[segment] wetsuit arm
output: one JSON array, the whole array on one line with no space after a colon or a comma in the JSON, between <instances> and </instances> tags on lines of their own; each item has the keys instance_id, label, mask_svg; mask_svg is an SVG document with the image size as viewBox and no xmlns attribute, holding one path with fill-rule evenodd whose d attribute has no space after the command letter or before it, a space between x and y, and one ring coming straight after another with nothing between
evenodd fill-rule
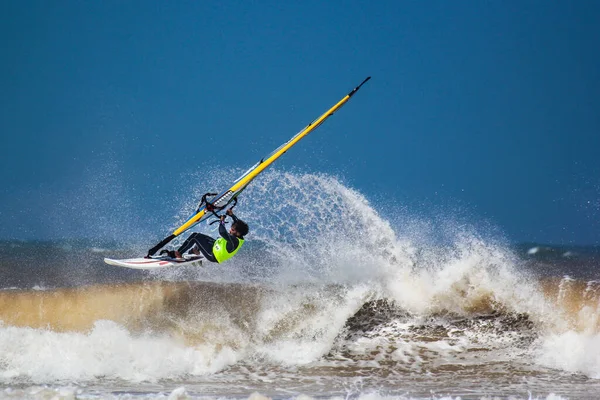
<instances>
[{"instance_id":1,"label":"wetsuit arm","mask_svg":"<svg viewBox=\"0 0 600 400\"><path fill-rule=\"evenodd\" d=\"M219 225L219 234L225 239L227 243L226 247L228 252L233 252L237 247L239 243L239 239L228 232L224 222L222 220Z\"/></svg>"}]
</instances>

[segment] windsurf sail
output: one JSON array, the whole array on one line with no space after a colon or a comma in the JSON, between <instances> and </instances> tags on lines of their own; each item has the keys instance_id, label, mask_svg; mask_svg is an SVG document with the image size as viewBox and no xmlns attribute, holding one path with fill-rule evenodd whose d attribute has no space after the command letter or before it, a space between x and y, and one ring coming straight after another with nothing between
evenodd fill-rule
<instances>
[{"instance_id":1,"label":"windsurf sail","mask_svg":"<svg viewBox=\"0 0 600 400\"><path fill-rule=\"evenodd\" d=\"M175 238L195 225L215 214L215 212L223 209L233 202L237 202L237 198L242 191L262 172L276 160L299 141L319 126L345 104L371 77L367 77L355 88L332 107L283 144L268 155L264 157L249 169L236 180L230 188L218 194L212 193L208 193L204 195L194 215L188 219L185 223L173 231L173 233L164 239L148 251L148 257L152 256L159 250ZM213 197L210 201L206 199L207 195Z\"/></svg>"}]
</instances>

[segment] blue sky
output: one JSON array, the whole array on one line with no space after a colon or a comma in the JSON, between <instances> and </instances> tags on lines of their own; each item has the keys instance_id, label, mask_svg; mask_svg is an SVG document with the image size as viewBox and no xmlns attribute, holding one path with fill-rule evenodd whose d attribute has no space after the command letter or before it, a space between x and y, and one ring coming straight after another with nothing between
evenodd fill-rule
<instances>
[{"instance_id":1,"label":"blue sky","mask_svg":"<svg viewBox=\"0 0 600 400\"><path fill-rule=\"evenodd\" d=\"M324 172L338 175L369 198L387 198L422 216L430 209L465 209L475 219L491 221L511 240L556 243L600 244L600 2L584 1L390 1L302 2L8 1L0 5L0 41L3 51L0 67L0 129L5 152L0 160L0 238L68 237L68 229L52 230L54 202L86 202L94 207L94 196L81 200L81 186L97 173L125 183L125 191L140 196L140 214L160 213L161 204L179 184L177 172L203 169L215 164L222 168L246 168L331 106L368 75L374 78L334 117L276 163L277 168Z\"/></svg>"}]
</instances>

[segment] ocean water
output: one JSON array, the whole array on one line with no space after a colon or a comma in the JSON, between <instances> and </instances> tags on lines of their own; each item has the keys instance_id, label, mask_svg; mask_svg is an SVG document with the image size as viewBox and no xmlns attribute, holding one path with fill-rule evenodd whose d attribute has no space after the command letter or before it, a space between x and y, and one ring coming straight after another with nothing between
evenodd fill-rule
<instances>
[{"instance_id":1,"label":"ocean water","mask_svg":"<svg viewBox=\"0 0 600 400\"><path fill-rule=\"evenodd\" d=\"M265 399L600 399L600 280L600 248L507 243L495 229L446 215L430 220L415 217L404 207L375 205L333 176L270 171L249 187L237 213L252 225L247 246L231 262L199 268L175 268L158 271L128 270L103 264L103 257L138 257L169 231L134 237L44 241L3 241L0 251L0 398L63 399ZM203 225L202 231L214 231L214 226ZM182 201L181 210L192 208Z\"/></svg>"}]
</instances>

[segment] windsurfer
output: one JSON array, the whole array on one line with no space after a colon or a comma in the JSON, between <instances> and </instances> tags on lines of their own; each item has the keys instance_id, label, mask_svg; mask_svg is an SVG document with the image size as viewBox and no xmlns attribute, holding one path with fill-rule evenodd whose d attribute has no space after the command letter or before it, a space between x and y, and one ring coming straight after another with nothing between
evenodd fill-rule
<instances>
[{"instance_id":1,"label":"windsurfer","mask_svg":"<svg viewBox=\"0 0 600 400\"><path fill-rule=\"evenodd\" d=\"M207 235L199 233L192 233L177 250L163 250L160 254L167 254L172 258L183 258L183 254L189 251L197 255L202 254L208 261L220 263L225 261L234 256L242 246L245 240L244 237L249 231L248 225L243 221L235 216L230 208L226 212L233 220L233 224L228 232L225 225L225 216L222 214L219 225L219 233L221 237L215 239Z\"/></svg>"}]
</instances>

